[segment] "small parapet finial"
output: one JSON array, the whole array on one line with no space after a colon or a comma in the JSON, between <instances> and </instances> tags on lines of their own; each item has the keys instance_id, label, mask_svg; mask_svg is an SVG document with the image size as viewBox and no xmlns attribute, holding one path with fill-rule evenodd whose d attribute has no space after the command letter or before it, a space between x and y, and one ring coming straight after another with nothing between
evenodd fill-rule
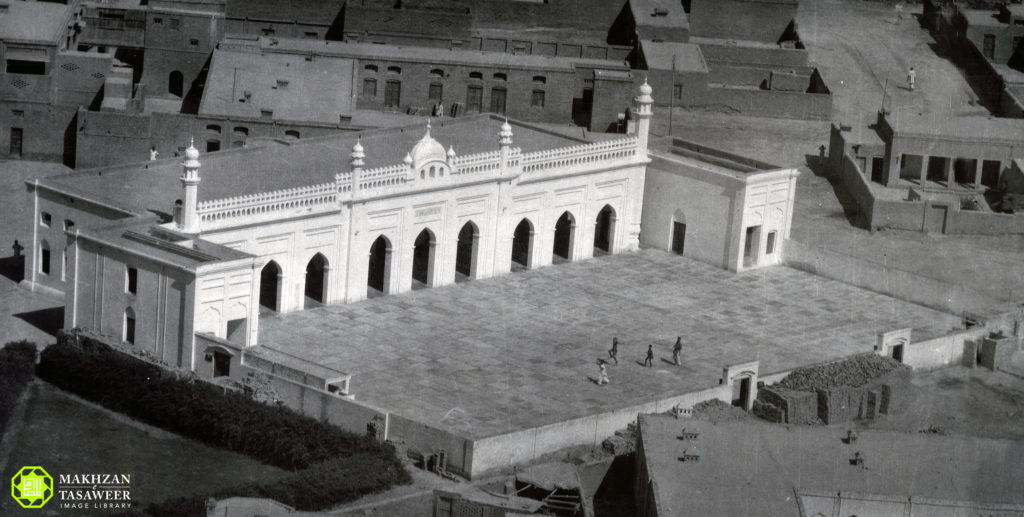
<instances>
[{"instance_id":1,"label":"small parapet finial","mask_svg":"<svg viewBox=\"0 0 1024 517\"><path fill-rule=\"evenodd\" d=\"M429 116L427 119L426 126L427 134L429 135L430 130L432 126L431 125L431 120Z\"/></svg>"}]
</instances>

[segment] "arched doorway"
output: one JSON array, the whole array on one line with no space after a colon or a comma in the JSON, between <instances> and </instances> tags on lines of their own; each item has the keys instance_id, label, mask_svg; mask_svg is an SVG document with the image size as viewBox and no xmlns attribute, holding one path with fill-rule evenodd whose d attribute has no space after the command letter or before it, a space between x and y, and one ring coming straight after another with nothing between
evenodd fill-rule
<instances>
[{"instance_id":1,"label":"arched doorway","mask_svg":"<svg viewBox=\"0 0 1024 517\"><path fill-rule=\"evenodd\" d=\"M305 303L306 307L315 306L315 304L320 304L325 303L325 298L328 262L324 254L318 253L311 258L306 267L305 286L304 292L306 298Z\"/></svg>"},{"instance_id":2,"label":"arched doorway","mask_svg":"<svg viewBox=\"0 0 1024 517\"><path fill-rule=\"evenodd\" d=\"M168 77L168 93L179 97L183 96L183 88L184 78L182 72L178 71L172 71Z\"/></svg>"},{"instance_id":3,"label":"arched doorway","mask_svg":"<svg viewBox=\"0 0 1024 517\"><path fill-rule=\"evenodd\" d=\"M463 279L470 279L476 277L477 249L477 243L479 236L479 231L473 222L467 222L459 232L456 253L456 273L455 277L456 281Z\"/></svg>"},{"instance_id":4,"label":"arched doorway","mask_svg":"<svg viewBox=\"0 0 1024 517\"><path fill-rule=\"evenodd\" d=\"M553 250L554 259L560 258L570 260L573 242L575 234L575 221L572 215L566 210L559 218L556 222Z\"/></svg>"},{"instance_id":5,"label":"arched doorway","mask_svg":"<svg viewBox=\"0 0 1024 517\"><path fill-rule=\"evenodd\" d=\"M428 229L423 229L415 239L413 257L412 276L413 280L427 286L433 285L433 277L434 255L436 243L433 233Z\"/></svg>"},{"instance_id":6,"label":"arched doorway","mask_svg":"<svg viewBox=\"0 0 1024 517\"><path fill-rule=\"evenodd\" d=\"M390 241L382 235L377 238L370 247L369 262L367 279L368 289L368 296L381 294L387 292L387 283L388 277L387 272L390 266L391 250L392 252Z\"/></svg>"},{"instance_id":7,"label":"arched doorway","mask_svg":"<svg viewBox=\"0 0 1024 517\"><path fill-rule=\"evenodd\" d=\"M526 268L530 268L530 258L534 231L533 226L528 219L524 218L517 226L514 231L512 247L512 266L514 269L518 265Z\"/></svg>"},{"instance_id":8,"label":"arched doorway","mask_svg":"<svg viewBox=\"0 0 1024 517\"><path fill-rule=\"evenodd\" d=\"M605 205L600 211L597 216L595 224L594 247L598 250L605 252L611 252L613 243L615 216L614 209L609 205Z\"/></svg>"},{"instance_id":9,"label":"arched doorway","mask_svg":"<svg viewBox=\"0 0 1024 517\"><path fill-rule=\"evenodd\" d=\"M280 282L282 274L281 268L275 261L271 260L262 268L260 279L260 305L272 311L279 311L279 300Z\"/></svg>"}]
</instances>

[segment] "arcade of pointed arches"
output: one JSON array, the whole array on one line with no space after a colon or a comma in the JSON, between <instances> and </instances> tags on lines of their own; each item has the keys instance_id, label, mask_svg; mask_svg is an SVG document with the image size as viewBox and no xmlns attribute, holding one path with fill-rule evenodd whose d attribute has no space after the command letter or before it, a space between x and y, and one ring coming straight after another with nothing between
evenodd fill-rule
<instances>
[{"instance_id":1,"label":"arcade of pointed arches","mask_svg":"<svg viewBox=\"0 0 1024 517\"><path fill-rule=\"evenodd\" d=\"M403 273L391 272L393 248L391 239L383 231L374 239L367 252L366 288L368 297L380 296L391 291L391 286L397 282L396 274L411 275L413 289L431 287L439 284L438 243L435 232L427 225L423 225L414 241L411 267ZM453 282L462 282L479 278L478 265L480 258L480 227L472 220L466 220L459 229L455 249ZM331 298L329 277L331 268L327 256L318 250L306 261L302 308L310 308L327 303ZM535 268L534 248L537 244L535 226L529 215L518 219L512 235L511 253L508 258L512 272ZM549 230L555 234L551 251L553 264L579 260L575 242L578 234L577 219L572 210L564 210ZM281 311L284 272L276 259L269 259L262 268L260 276L259 304L264 311ZM591 221L595 228L593 243L595 256L614 253L616 236L616 209L610 204L604 204Z\"/></svg>"}]
</instances>

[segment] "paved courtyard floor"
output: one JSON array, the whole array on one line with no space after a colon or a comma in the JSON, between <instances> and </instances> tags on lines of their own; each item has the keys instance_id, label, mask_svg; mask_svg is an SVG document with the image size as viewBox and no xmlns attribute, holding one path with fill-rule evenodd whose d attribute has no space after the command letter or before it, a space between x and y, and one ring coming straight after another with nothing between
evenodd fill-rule
<instances>
[{"instance_id":1,"label":"paved courtyard floor","mask_svg":"<svg viewBox=\"0 0 1024 517\"><path fill-rule=\"evenodd\" d=\"M915 341L945 333L959 323L959 318L782 266L737 274L659 250L643 251L519 272L501 277L333 306L260 318L260 344L352 374L352 388L358 400L476 439L632 406L717 385L724 365L759 359L762 375L872 349L879 332L913 326ZM608 366L610 385L596 386L598 358L606 358L613 335L620 339L619 364ZM682 366L671 365L671 348L677 335L684 339ZM641 366L648 342L655 346L654 368Z\"/></svg>"}]
</instances>

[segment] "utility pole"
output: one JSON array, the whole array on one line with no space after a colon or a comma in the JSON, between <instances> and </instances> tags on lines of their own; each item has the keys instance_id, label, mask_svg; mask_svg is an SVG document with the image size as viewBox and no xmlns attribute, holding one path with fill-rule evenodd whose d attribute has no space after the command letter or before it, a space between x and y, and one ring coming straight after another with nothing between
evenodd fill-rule
<instances>
[{"instance_id":1,"label":"utility pole","mask_svg":"<svg viewBox=\"0 0 1024 517\"><path fill-rule=\"evenodd\" d=\"M674 101L676 86L676 55L672 54L672 72L671 91L669 94L670 100L669 123L668 135L671 136L673 131L673 123Z\"/></svg>"}]
</instances>

